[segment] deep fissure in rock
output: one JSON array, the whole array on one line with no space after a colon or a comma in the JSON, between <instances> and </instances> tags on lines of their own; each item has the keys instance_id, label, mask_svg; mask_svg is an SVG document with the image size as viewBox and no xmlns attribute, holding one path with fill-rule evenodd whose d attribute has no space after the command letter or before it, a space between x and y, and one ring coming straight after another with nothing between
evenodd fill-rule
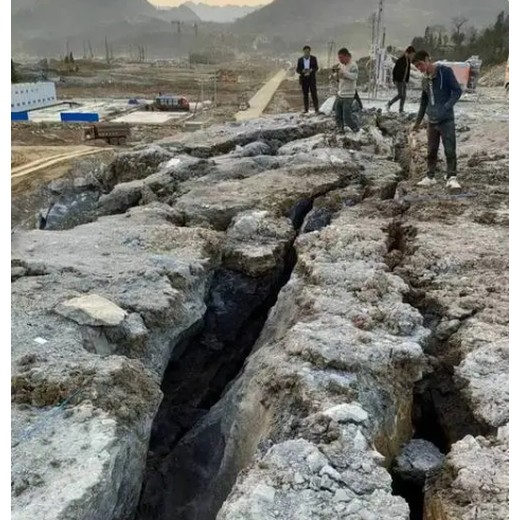
<instances>
[{"instance_id":1,"label":"deep fissure in rock","mask_svg":"<svg viewBox=\"0 0 520 520\"><path fill-rule=\"evenodd\" d=\"M434 300L428 297L427 288L417 288L412 280L404 278L410 289L403 300L418 310L423 317L423 325L431 331L424 350L429 359L429 372L414 386L413 404L412 408L413 438L426 440L435 445L443 454L447 454L453 444L467 435L486 435L490 433L489 429L476 420L454 379L454 367L460 363L460 354L453 346L450 341L462 322L451 331L442 330L443 320L447 320L444 309ZM414 249L413 242L418 231L400 220L395 220L387 227L388 241L387 263L392 271L404 263L405 257L413 254ZM403 478L392 468L391 472L393 493L404 498L409 503L411 520L422 520L424 507L424 484ZM467 319L475 313L468 313Z\"/></svg>"},{"instance_id":2,"label":"deep fissure in rock","mask_svg":"<svg viewBox=\"0 0 520 520\"><path fill-rule=\"evenodd\" d=\"M164 501L166 475L161 472L161 462L221 397L230 383L237 377L262 330L270 309L276 302L280 290L288 282L297 260L295 248L290 244L282 264L265 276L255 278L237 271L221 268L215 273L209 292L205 317L193 332L192 337L178 345L164 374L162 387L164 398L153 424L146 470L136 520L157 520L170 517L167 504L175 503L178 513L174 517L189 520L197 516L189 504L197 493L199 483L194 475L182 475L188 484L179 487L176 497L169 497ZM216 471L219 463L219 456L224 450L223 440L217 435L209 437L197 449L198 464L207 464L208 473ZM288 214L298 232L307 214L312 209L313 199L299 200ZM195 456L189 452L186 457Z\"/></svg>"},{"instance_id":3,"label":"deep fissure in rock","mask_svg":"<svg viewBox=\"0 0 520 520\"><path fill-rule=\"evenodd\" d=\"M454 378L454 369L461 361L460 354L451 342L452 336L457 331L447 334L440 328L444 317L438 306L423 296L417 301L417 295L411 291L407 300L422 313L425 325L432 331L425 351L430 357L431 371L416 384L414 391L413 420L415 431L415 437L428 440L434 444L444 453L448 453L454 443L469 435L478 436L492 433L489 428L477 420L471 411ZM470 313L466 319L475 313Z\"/></svg>"},{"instance_id":4,"label":"deep fissure in rock","mask_svg":"<svg viewBox=\"0 0 520 520\"><path fill-rule=\"evenodd\" d=\"M392 483L392 493L405 499L408 504L410 511L410 520L423 520L424 506L424 484L419 484L403 478L391 469Z\"/></svg>"}]
</instances>

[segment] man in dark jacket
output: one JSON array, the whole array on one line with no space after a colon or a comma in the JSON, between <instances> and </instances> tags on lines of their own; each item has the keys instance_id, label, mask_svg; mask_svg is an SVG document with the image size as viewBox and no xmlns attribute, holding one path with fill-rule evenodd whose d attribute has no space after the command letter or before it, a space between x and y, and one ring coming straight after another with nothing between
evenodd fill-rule
<instances>
[{"instance_id":1,"label":"man in dark jacket","mask_svg":"<svg viewBox=\"0 0 520 520\"><path fill-rule=\"evenodd\" d=\"M447 189L460 189L460 185L456 179L457 171L456 138L454 112L453 107L462 94L462 90L451 68L438 64L431 63L428 51L420 51L415 54L413 64L424 74L423 87L419 111L412 131L417 131L426 113L428 117L428 175L417 184L421 186L431 186L436 183L435 174L440 140L442 139L447 162Z\"/></svg>"},{"instance_id":2,"label":"man in dark jacket","mask_svg":"<svg viewBox=\"0 0 520 520\"><path fill-rule=\"evenodd\" d=\"M311 55L311 47L307 45L303 49L304 55L299 58L296 71L299 76L300 83L302 87L304 102L304 113L308 113L309 109L309 91L311 95L314 108L317 114L319 111L319 106L317 93L316 74L318 70L318 62L316 57Z\"/></svg>"},{"instance_id":3,"label":"man in dark jacket","mask_svg":"<svg viewBox=\"0 0 520 520\"><path fill-rule=\"evenodd\" d=\"M400 99L399 113L403 113L406 96L407 84L409 81L411 64L416 50L410 46L405 50L405 53L396 62L393 69L393 81L396 86L398 94L387 104L387 110L389 111L392 105Z\"/></svg>"}]
</instances>

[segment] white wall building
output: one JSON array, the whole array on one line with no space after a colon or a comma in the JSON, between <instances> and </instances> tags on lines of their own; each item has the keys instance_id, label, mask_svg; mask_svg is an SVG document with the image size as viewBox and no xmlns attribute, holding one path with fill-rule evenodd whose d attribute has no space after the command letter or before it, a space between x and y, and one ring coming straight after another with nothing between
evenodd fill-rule
<instances>
[{"instance_id":1,"label":"white wall building","mask_svg":"<svg viewBox=\"0 0 520 520\"><path fill-rule=\"evenodd\" d=\"M11 112L23 112L48 106L57 103L56 90L54 82L39 82L37 83L19 83L11 84Z\"/></svg>"}]
</instances>

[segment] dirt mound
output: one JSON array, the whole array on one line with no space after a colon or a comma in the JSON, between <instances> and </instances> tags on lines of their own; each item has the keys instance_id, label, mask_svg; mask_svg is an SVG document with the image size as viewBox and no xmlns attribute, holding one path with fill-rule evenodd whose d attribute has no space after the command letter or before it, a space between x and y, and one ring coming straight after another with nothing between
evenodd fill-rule
<instances>
[{"instance_id":1,"label":"dirt mound","mask_svg":"<svg viewBox=\"0 0 520 520\"><path fill-rule=\"evenodd\" d=\"M483 86L492 87L503 86L505 82L506 63L504 63L487 68L479 80L479 84Z\"/></svg>"}]
</instances>

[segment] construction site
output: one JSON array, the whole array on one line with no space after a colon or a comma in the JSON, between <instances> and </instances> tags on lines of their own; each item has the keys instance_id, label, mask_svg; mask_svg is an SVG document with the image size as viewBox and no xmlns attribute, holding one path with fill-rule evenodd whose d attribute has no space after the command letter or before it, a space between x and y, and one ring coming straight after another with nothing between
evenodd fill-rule
<instances>
[{"instance_id":1,"label":"construction site","mask_svg":"<svg viewBox=\"0 0 520 520\"><path fill-rule=\"evenodd\" d=\"M63 58L12 60L11 139L11 514L12 520L507 520L509 515L509 62L500 56L493 61L458 36L465 22L455 21L450 43L434 25L412 43L441 42L431 53L436 70L450 70L462 93L454 105L458 189L450 189L443 137L431 185L419 184L431 170L430 120L416 121L429 77L410 61L405 110L387 106L396 93L392 72L405 48L393 47L388 2L377 0L367 13L368 44L352 56L357 65L354 112L360 130L338 131L336 115L338 50L350 43L330 36L311 49L319 64L316 80L319 109L305 114L297 63L302 51L271 53L267 35L257 36L254 50L214 59L195 49L170 59L156 58L139 45L137 55L114 57L106 40L106 55L96 56L85 38L82 59L74 59L68 45Z\"/></svg>"}]
</instances>

